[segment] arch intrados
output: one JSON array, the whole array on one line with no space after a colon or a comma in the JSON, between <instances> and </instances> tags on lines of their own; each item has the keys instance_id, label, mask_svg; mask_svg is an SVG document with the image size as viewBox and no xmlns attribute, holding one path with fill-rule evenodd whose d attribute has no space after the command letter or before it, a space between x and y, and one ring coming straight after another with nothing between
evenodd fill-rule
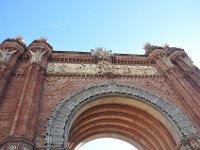
<instances>
[{"instance_id":1,"label":"arch intrados","mask_svg":"<svg viewBox=\"0 0 200 150\"><path fill-rule=\"evenodd\" d=\"M168 116L166 116L166 114L161 111L157 110L154 105L153 105L147 101L143 100L144 99L129 96L120 94L121 95L115 94L104 94L106 95L102 95L103 98L97 97L91 99L87 101L82 103L73 111L71 117L70 115L71 121L68 127L71 129L72 124L82 112L89 108L103 104L107 104L111 103L118 104L125 104L139 109L149 113L149 114L155 118L156 118L161 121L161 123L166 125L168 127L172 127L167 129L170 131L173 131L170 133L176 133L178 129L177 130L174 124L173 126L171 120L170 122ZM116 100L112 101L114 100L109 98L112 97ZM175 134L174 136L176 137L177 135ZM123 99L123 101L120 100ZM175 138L176 139L179 137Z\"/></svg>"},{"instance_id":2,"label":"arch intrados","mask_svg":"<svg viewBox=\"0 0 200 150\"><path fill-rule=\"evenodd\" d=\"M116 132L120 129L125 129L119 134L124 133L126 137L130 137L130 140L131 140L130 133L135 134L139 135L138 136L146 141L150 140L151 145L154 145L156 142L158 148L160 144L160 149L164 149L162 147L168 148L166 147L169 145L174 145L174 143L173 142L168 140L168 142L164 141L161 142L160 140L163 136L163 135L159 133L163 133L165 136L169 136L169 140L170 139L172 138L166 129L161 125L154 118L147 114L147 113L143 111L147 109L151 112L150 108L147 104L143 104L143 102L132 102L136 100L134 100L129 98L119 97L109 97L111 96L100 99L98 99L89 103L86 104L88 105L84 105L88 108L86 110L83 105L81 109L77 109L83 111L82 113L78 112L77 112L79 115L74 122L71 128L70 129L70 135L69 141L70 143L74 143L74 139L78 139L81 138L83 139L93 135L94 134L98 134L106 131L107 129L107 132ZM97 109L101 109L103 105L104 106L106 106L102 108L106 111L106 109L112 109L112 105L113 107L113 114L107 114L110 116L114 115L114 113L118 115L118 117L126 117L127 119L126 120L117 118L119 119L114 120L109 118L105 119L102 117L103 113L99 110L100 119L90 118L91 115L91 117L99 117L93 113L91 114L92 111ZM128 110L129 112L131 108L133 110L127 114L127 112L123 112L123 110ZM157 124L156 126L157 130L154 130L154 127L150 124ZM144 109L142 110L137 110L139 109L134 106L139 106ZM94 127L91 125L95 123L96 125L100 124L100 126L96 126ZM112 111L108 111L110 112L105 112L108 113L112 113ZM159 113L155 111L151 113ZM96 130L101 131L96 133ZM144 121L144 117L149 117L145 119ZM85 135L84 131L88 133ZM86 114L89 113L90 117ZM138 115L139 114L142 116L138 117ZM113 105L113 99L115 104ZM81 126L80 123L84 123ZM142 107L144 106L148 106L149 107ZM101 130L104 126L105 128ZM171 131L172 133L176 131ZM134 129L131 127L134 126ZM155 121L151 121L151 119L153 120ZM103 122L105 123L101 123L101 121ZM133 121L134 119L134 122L130 122ZM118 108L115 107L118 106ZM121 109L119 108L122 107ZM117 127L115 126L118 125ZM97 127L98 129L95 128ZM173 143L171 144L168 143Z\"/></svg>"}]
</instances>

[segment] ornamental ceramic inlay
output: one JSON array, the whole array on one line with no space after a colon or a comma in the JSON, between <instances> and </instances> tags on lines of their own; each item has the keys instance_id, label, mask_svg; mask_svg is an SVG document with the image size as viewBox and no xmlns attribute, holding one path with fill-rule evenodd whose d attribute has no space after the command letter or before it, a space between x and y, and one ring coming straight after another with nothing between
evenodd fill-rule
<instances>
[{"instance_id":1,"label":"ornamental ceramic inlay","mask_svg":"<svg viewBox=\"0 0 200 150\"><path fill-rule=\"evenodd\" d=\"M102 62L98 64L76 64L58 63L49 63L47 69L47 74L52 75L57 74L61 75L76 74L82 75L83 74L96 75L100 74L99 75L110 73L117 75L127 75L138 76L142 75L147 76L154 75L158 75L158 73L155 67L151 66L130 65L113 65L105 61Z\"/></svg>"}]
</instances>

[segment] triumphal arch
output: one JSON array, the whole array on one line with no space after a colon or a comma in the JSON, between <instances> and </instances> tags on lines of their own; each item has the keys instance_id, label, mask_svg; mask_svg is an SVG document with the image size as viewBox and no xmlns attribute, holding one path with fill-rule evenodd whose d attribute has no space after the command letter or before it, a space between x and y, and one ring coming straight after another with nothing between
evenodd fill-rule
<instances>
[{"instance_id":1,"label":"triumphal arch","mask_svg":"<svg viewBox=\"0 0 200 150\"><path fill-rule=\"evenodd\" d=\"M112 137L126 141L134 145L140 150L200 150L200 70L196 67L183 49L170 46L166 44L163 46L156 46L146 43L144 47L145 51L145 55L121 54L117 54L100 47L93 49L89 52L59 51L54 50L44 37L33 41L30 45L26 46L21 37L19 36L12 39L7 39L2 42L0 46L0 150L74 150L82 144L94 139L104 137Z\"/></svg>"}]
</instances>

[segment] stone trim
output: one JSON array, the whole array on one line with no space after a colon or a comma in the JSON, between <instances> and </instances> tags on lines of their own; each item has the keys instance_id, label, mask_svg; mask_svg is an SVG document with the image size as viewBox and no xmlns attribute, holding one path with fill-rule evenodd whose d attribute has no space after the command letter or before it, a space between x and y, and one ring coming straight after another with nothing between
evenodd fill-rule
<instances>
[{"instance_id":1,"label":"stone trim","mask_svg":"<svg viewBox=\"0 0 200 150\"><path fill-rule=\"evenodd\" d=\"M142 100L145 102L151 103L156 109L166 116L169 121L174 125L181 140L182 139L194 137L197 139L198 144L200 144L200 138L198 133L195 129L192 123L186 115L178 108L172 104L168 101L154 94L153 94L146 90L132 86L124 85L112 82L108 82L108 83L96 85L94 86L83 88L77 91L72 93L65 98L60 101L58 105L54 108L46 126L45 138L44 141L47 146L47 150L49 150L53 147L57 146L61 146L65 147L68 140L68 136L69 132L72 113L78 105L79 106L82 102L89 102L91 98L94 99L99 96L107 94L115 95L118 94L128 97L135 97L140 98L137 100Z\"/></svg>"},{"instance_id":2,"label":"stone trim","mask_svg":"<svg viewBox=\"0 0 200 150\"><path fill-rule=\"evenodd\" d=\"M159 75L159 74L157 70L154 66L140 65L114 65L108 62L104 61L97 64L87 64L81 63L83 64L77 64L59 63L48 63L47 70L47 75L73 75L71 74L80 75L99 75L110 74L124 76L154 76Z\"/></svg>"}]
</instances>

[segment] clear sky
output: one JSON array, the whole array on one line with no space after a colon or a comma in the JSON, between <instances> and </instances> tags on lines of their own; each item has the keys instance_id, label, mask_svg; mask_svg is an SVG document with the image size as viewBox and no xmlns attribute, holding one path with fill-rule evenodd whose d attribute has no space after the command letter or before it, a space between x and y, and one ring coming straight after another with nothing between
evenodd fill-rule
<instances>
[{"instance_id":1,"label":"clear sky","mask_svg":"<svg viewBox=\"0 0 200 150\"><path fill-rule=\"evenodd\" d=\"M109 138L99 138L101 139L97 139L84 144L85 145L83 145L77 150L139 150L133 146L132 145L128 143L117 139Z\"/></svg>"},{"instance_id":2,"label":"clear sky","mask_svg":"<svg viewBox=\"0 0 200 150\"><path fill-rule=\"evenodd\" d=\"M143 54L143 45L145 42L149 42L153 45L161 45L168 43L170 46L183 48L192 58L196 65L200 66L199 58L200 54L200 0L56 0L36 0L32 1L26 0L1 0L0 5L1 6L0 13L1 22L0 29L0 42L9 37L14 37L19 34L23 36L28 46L34 39L37 39L42 36L46 36L55 50L64 50L87 51L96 47L103 47L117 53L122 53Z\"/></svg>"},{"instance_id":3,"label":"clear sky","mask_svg":"<svg viewBox=\"0 0 200 150\"><path fill-rule=\"evenodd\" d=\"M143 45L145 42L149 42L153 45L159 45L161 46L166 43L173 47L181 47L187 52L197 66L200 67L200 0L31 0L0 0L0 43L7 38L11 38L21 34L24 38L27 45L28 45L34 40L42 36L47 37L54 50L63 50L88 51L96 47L103 47L117 53L144 54Z\"/></svg>"}]
</instances>

